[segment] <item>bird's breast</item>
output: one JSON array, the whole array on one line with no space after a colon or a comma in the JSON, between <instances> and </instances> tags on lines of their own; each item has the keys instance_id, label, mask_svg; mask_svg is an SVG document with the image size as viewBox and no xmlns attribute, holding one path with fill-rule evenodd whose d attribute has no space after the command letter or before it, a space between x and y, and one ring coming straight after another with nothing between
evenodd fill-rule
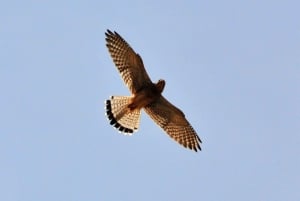
<instances>
[{"instance_id":1,"label":"bird's breast","mask_svg":"<svg viewBox=\"0 0 300 201\"><path fill-rule=\"evenodd\" d=\"M132 101L130 105L129 106L130 109L132 110L136 109L140 109L152 103L158 99L161 95L161 93L157 91L155 85L151 85L143 88L133 95Z\"/></svg>"}]
</instances>

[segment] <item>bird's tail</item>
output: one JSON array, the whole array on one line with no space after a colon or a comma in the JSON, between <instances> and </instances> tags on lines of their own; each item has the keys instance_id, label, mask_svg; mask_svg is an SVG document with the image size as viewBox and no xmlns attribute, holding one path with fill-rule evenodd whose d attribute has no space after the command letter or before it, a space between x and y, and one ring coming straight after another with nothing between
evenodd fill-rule
<instances>
[{"instance_id":1,"label":"bird's tail","mask_svg":"<svg viewBox=\"0 0 300 201\"><path fill-rule=\"evenodd\" d=\"M140 109L131 110L127 107L131 102L132 97L128 96L113 96L109 99L111 100L106 100L106 114L111 125L115 127L116 129L125 134L131 134L136 131L137 131L139 124L140 119L141 111Z\"/></svg>"}]
</instances>

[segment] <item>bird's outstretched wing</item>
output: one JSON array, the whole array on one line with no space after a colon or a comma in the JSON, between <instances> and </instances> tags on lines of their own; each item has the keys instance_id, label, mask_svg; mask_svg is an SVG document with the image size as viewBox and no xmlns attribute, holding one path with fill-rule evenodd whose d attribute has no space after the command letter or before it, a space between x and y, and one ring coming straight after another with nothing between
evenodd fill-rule
<instances>
[{"instance_id":1,"label":"bird's outstretched wing","mask_svg":"<svg viewBox=\"0 0 300 201\"><path fill-rule=\"evenodd\" d=\"M115 64L123 79L125 83L133 94L134 94L145 85L152 83L144 67L143 62L141 58L120 35L116 32L112 32L108 29L105 34L106 36L106 40L107 44L106 45Z\"/></svg>"},{"instance_id":2,"label":"bird's outstretched wing","mask_svg":"<svg viewBox=\"0 0 300 201\"><path fill-rule=\"evenodd\" d=\"M158 100L144 108L147 114L172 138L185 147L196 151L201 150L200 143L202 143L200 139L195 131L185 117L184 113L173 105L162 96Z\"/></svg>"}]
</instances>

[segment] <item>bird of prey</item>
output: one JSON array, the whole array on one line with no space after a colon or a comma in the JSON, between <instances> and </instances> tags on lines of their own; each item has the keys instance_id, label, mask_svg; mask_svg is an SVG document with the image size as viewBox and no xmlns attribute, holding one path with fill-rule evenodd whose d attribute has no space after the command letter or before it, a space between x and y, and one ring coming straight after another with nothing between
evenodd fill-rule
<instances>
[{"instance_id":1,"label":"bird of prey","mask_svg":"<svg viewBox=\"0 0 300 201\"><path fill-rule=\"evenodd\" d=\"M118 33L107 30L106 34L106 45L115 65L124 81L131 93L131 96L113 96L108 100L106 100L106 114L111 125L124 134L131 134L138 129L142 109L172 138L185 147L196 151L201 150L200 144L202 143L196 132L187 120L183 112L168 101L162 94L165 85L165 81L161 79L156 83L153 83L146 72L142 59Z\"/></svg>"}]
</instances>

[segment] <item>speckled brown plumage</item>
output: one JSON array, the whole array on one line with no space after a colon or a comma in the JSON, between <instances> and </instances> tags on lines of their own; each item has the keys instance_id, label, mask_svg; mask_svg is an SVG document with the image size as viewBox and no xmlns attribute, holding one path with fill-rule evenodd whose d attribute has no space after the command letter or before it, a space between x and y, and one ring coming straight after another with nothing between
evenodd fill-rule
<instances>
[{"instance_id":1,"label":"speckled brown plumage","mask_svg":"<svg viewBox=\"0 0 300 201\"><path fill-rule=\"evenodd\" d=\"M150 79L145 69L141 58L118 33L107 30L106 34L106 45L113 60L126 85L127 85L133 96L112 96L111 99L106 101L106 114L111 124L122 133L131 134L138 129L141 111L142 108L169 136L185 147L196 151L201 149L200 145L201 141L197 134L185 117L184 113L169 102L161 94L165 85L165 81L160 79L157 83L153 83Z\"/></svg>"}]
</instances>

